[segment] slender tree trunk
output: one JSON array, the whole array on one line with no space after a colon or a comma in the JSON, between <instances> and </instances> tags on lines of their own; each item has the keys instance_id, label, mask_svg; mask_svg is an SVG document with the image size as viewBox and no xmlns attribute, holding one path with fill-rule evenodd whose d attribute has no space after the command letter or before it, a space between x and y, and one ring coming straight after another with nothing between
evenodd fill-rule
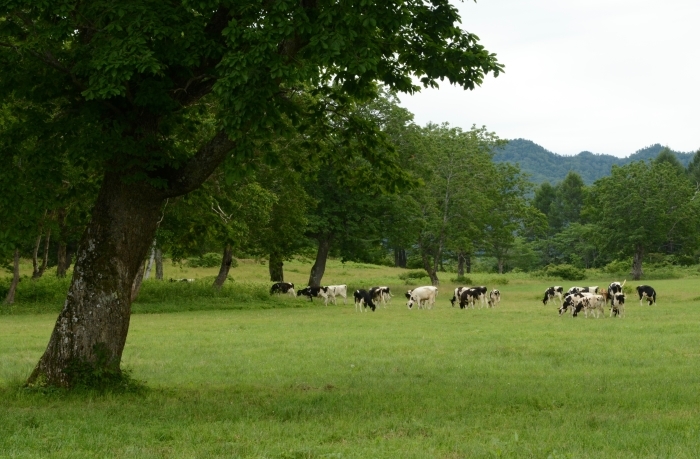
<instances>
[{"instance_id":1,"label":"slender tree trunk","mask_svg":"<svg viewBox=\"0 0 700 459\"><path fill-rule=\"evenodd\" d=\"M424 268L428 274L431 282L431 285L435 286L439 286L439 279L437 275L436 264L432 263L427 253L423 250L423 246L419 239L419 248Z\"/></svg>"},{"instance_id":2,"label":"slender tree trunk","mask_svg":"<svg viewBox=\"0 0 700 459\"><path fill-rule=\"evenodd\" d=\"M19 272L19 262L20 258L19 253L19 249L16 248L14 252L13 263L13 278L7 295L5 299L5 304L13 304L14 302L17 287L20 279Z\"/></svg>"},{"instance_id":3,"label":"slender tree trunk","mask_svg":"<svg viewBox=\"0 0 700 459\"><path fill-rule=\"evenodd\" d=\"M401 248L395 248L394 250L395 264L396 267L404 268L405 269L407 265L407 258L405 249Z\"/></svg>"},{"instance_id":4,"label":"slender tree trunk","mask_svg":"<svg viewBox=\"0 0 700 459\"><path fill-rule=\"evenodd\" d=\"M214 279L213 287L220 289L228 277L229 271L233 260L232 249L231 244L227 244L224 250L220 270L215 280Z\"/></svg>"},{"instance_id":5,"label":"slender tree trunk","mask_svg":"<svg viewBox=\"0 0 700 459\"><path fill-rule=\"evenodd\" d=\"M471 254L466 254L465 259L466 270L467 274L470 274L472 269L471 260Z\"/></svg>"},{"instance_id":6,"label":"slender tree trunk","mask_svg":"<svg viewBox=\"0 0 700 459\"><path fill-rule=\"evenodd\" d=\"M83 234L78 249L72 280L63 309L59 315L46 350L28 380L28 384L40 384L69 387L85 375L121 375L120 363L128 331L131 311L131 289L155 234L157 223L164 200L145 185L125 184L119 179L119 172L106 172L92 212L92 217Z\"/></svg>"},{"instance_id":7,"label":"slender tree trunk","mask_svg":"<svg viewBox=\"0 0 700 459\"><path fill-rule=\"evenodd\" d=\"M146 268L144 275L145 280L150 278L150 275L152 267L154 262L155 254L156 240L154 239L151 249L150 255Z\"/></svg>"},{"instance_id":8,"label":"slender tree trunk","mask_svg":"<svg viewBox=\"0 0 700 459\"><path fill-rule=\"evenodd\" d=\"M284 282L283 267L283 260L282 255L276 252L271 252L269 258L269 268L270 280L273 282Z\"/></svg>"},{"instance_id":9,"label":"slender tree trunk","mask_svg":"<svg viewBox=\"0 0 700 459\"><path fill-rule=\"evenodd\" d=\"M504 259L501 257L499 257L498 260L498 272L499 274L503 274Z\"/></svg>"},{"instance_id":10,"label":"slender tree trunk","mask_svg":"<svg viewBox=\"0 0 700 459\"><path fill-rule=\"evenodd\" d=\"M38 254L43 234L40 233L36 240L33 253L32 259L33 271L32 275L32 279L35 279L39 277Z\"/></svg>"},{"instance_id":11,"label":"slender tree trunk","mask_svg":"<svg viewBox=\"0 0 700 459\"><path fill-rule=\"evenodd\" d=\"M66 276L67 265L66 261L66 257L67 253L66 252L67 248L65 242L59 242L57 252L57 269L56 273L57 277L62 278Z\"/></svg>"},{"instance_id":12,"label":"slender tree trunk","mask_svg":"<svg viewBox=\"0 0 700 459\"><path fill-rule=\"evenodd\" d=\"M309 280L308 282L309 286L316 287L321 286L321 281L324 274L328 255L330 251L331 243L330 237L321 237L320 239L315 262L311 270Z\"/></svg>"},{"instance_id":13,"label":"slender tree trunk","mask_svg":"<svg viewBox=\"0 0 700 459\"><path fill-rule=\"evenodd\" d=\"M458 260L457 273L460 278L464 277L464 271L466 259L465 252L461 250L458 253Z\"/></svg>"},{"instance_id":14,"label":"slender tree trunk","mask_svg":"<svg viewBox=\"0 0 700 459\"><path fill-rule=\"evenodd\" d=\"M643 259L644 249L640 244L635 247L635 251L633 259L632 274L634 280L640 280L643 275L642 263Z\"/></svg>"},{"instance_id":15,"label":"slender tree trunk","mask_svg":"<svg viewBox=\"0 0 700 459\"><path fill-rule=\"evenodd\" d=\"M49 229L47 233L46 238L44 244L44 249L42 263L35 278L40 278L46 270L48 263L48 256L50 243L51 233L51 229Z\"/></svg>"},{"instance_id":16,"label":"slender tree trunk","mask_svg":"<svg viewBox=\"0 0 700 459\"><path fill-rule=\"evenodd\" d=\"M144 277L144 271L146 262L144 262L138 271L135 277L132 285L130 298L131 304L138 298Z\"/></svg>"},{"instance_id":17,"label":"slender tree trunk","mask_svg":"<svg viewBox=\"0 0 700 459\"><path fill-rule=\"evenodd\" d=\"M156 280L163 280L163 254L161 249L160 248L156 248L155 252Z\"/></svg>"}]
</instances>

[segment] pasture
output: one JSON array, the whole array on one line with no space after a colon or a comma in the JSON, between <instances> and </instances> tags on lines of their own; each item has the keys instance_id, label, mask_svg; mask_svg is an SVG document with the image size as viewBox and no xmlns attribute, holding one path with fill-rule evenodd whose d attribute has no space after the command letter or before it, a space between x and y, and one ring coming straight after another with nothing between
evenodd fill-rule
<instances>
[{"instance_id":1,"label":"pasture","mask_svg":"<svg viewBox=\"0 0 700 459\"><path fill-rule=\"evenodd\" d=\"M243 308L225 308L226 298L190 298L172 303L183 307L179 312L161 313L145 301L136 304L122 365L147 387L136 393L116 394L37 392L19 388L44 349L56 317L54 313L0 315L0 457L79 457L412 458L538 457L567 458L694 458L700 456L700 342L698 333L700 289L698 278L647 281L659 292L658 306L641 306L630 294L624 319L559 317L555 305L541 305L544 288L555 283L570 286L570 282L481 274L472 276L474 283L501 289L502 300L499 308L467 310L450 307L451 282L443 284L434 310L407 310L397 269L332 262L323 282L365 286L388 283L396 293L392 305L372 313L355 314L353 304L324 307L321 301L288 298L250 299ZM237 282L264 281L267 266L243 264L231 273ZM287 265L286 279L303 285L309 266L296 261ZM613 278L583 280L577 284L606 286ZM166 277L199 277L212 275L203 270Z\"/></svg>"}]
</instances>

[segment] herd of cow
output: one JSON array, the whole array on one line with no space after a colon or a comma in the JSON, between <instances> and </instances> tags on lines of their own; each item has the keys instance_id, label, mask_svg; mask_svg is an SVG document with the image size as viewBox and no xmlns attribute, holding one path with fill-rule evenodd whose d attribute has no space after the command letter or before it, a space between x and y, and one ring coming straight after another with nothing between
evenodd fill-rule
<instances>
[{"instance_id":1,"label":"herd of cow","mask_svg":"<svg viewBox=\"0 0 700 459\"><path fill-rule=\"evenodd\" d=\"M347 285L341 285L321 286L317 287L309 286L295 292L294 283L278 282L271 286L270 294L288 294L292 296L306 296L312 301L314 297L323 299L326 306L329 301L336 305L336 297L341 296L346 304L347 297ZM500 290L494 289L490 293L484 285L479 287L460 287L456 288L451 302L453 307L458 299L461 308L474 307L475 303L479 303L481 307L495 307L501 300ZM393 297L388 286L376 286L368 290L358 289L353 293L356 311L364 312L364 308L369 308L374 312L378 304L387 305ZM438 291L437 287L431 286L424 286L409 290L405 294L408 309L412 309L415 304L419 308L433 309Z\"/></svg>"},{"instance_id":2,"label":"herd of cow","mask_svg":"<svg viewBox=\"0 0 700 459\"><path fill-rule=\"evenodd\" d=\"M570 309L574 317L583 310L586 318L590 312L597 319L601 313L605 318L605 309L610 301L610 317L622 317L625 313L625 301L626 297L623 290L626 279L623 283L612 282L607 289L600 289L596 286L588 287L571 287L565 295L561 286L549 287L545 292L543 301L544 305L558 297L560 303L559 314L563 314ZM649 305L656 304L656 292L651 286L641 285L636 287L641 306L645 298Z\"/></svg>"}]
</instances>

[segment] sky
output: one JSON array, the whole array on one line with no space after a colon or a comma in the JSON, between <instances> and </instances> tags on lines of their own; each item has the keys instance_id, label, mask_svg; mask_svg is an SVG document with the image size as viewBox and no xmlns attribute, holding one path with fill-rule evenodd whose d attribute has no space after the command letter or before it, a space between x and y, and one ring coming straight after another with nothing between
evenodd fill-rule
<instances>
[{"instance_id":1,"label":"sky","mask_svg":"<svg viewBox=\"0 0 700 459\"><path fill-rule=\"evenodd\" d=\"M469 92L444 82L439 89L424 89L416 95L399 95L403 105L414 113L416 123L445 122L467 129L473 125L484 126L504 139L526 138L557 154L570 155L586 151L625 157L644 147L658 143L683 152L697 151L700 147L700 0L481 0L477 2L451 0L461 13L463 29L480 36L480 42L506 66L499 78L487 77L481 87Z\"/></svg>"}]
</instances>

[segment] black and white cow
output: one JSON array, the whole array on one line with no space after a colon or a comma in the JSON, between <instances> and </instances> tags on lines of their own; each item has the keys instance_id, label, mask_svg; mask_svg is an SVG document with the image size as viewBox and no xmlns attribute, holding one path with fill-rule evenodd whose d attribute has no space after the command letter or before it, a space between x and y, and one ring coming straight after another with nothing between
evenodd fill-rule
<instances>
[{"instance_id":1,"label":"black and white cow","mask_svg":"<svg viewBox=\"0 0 700 459\"><path fill-rule=\"evenodd\" d=\"M290 294L291 296L295 296L294 284L286 282L277 282L271 286L270 291L271 295L276 293L279 294Z\"/></svg>"},{"instance_id":2,"label":"black and white cow","mask_svg":"<svg viewBox=\"0 0 700 459\"><path fill-rule=\"evenodd\" d=\"M323 298L326 306L327 306L328 302L328 288L320 286L318 287L309 286L302 289L297 292L297 296L307 296L311 302L314 297L319 297Z\"/></svg>"},{"instance_id":3,"label":"black and white cow","mask_svg":"<svg viewBox=\"0 0 700 459\"><path fill-rule=\"evenodd\" d=\"M625 294L620 292L614 294L611 298L611 314L610 312L611 317L617 316L621 317L625 315L624 302L625 304Z\"/></svg>"},{"instance_id":4,"label":"black and white cow","mask_svg":"<svg viewBox=\"0 0 700 459\"><path fill-rule=\"evenodd\" d=\"M378 304L380 303L386 306L387 303L389 303L392 297L389 287L385 286L379 286L377 287L372 287L369 291L372 296L374 302Z\"/></svg>"},{"instance_id":5,"label":"black and white cow","mask_svg":"<svg viewBox=\"0 0 700 459\"><path fill-rule=\"evenodd\" d=\"M454 289L454 293L452 298L450 300L453 308L455 306L455 302L459 301L462 291L463 291L470 288L471 287L462 286L461 287L457 287Z\"/></svg>"},{"instance_id":6,"label":"black and white cow","mask_svg":"<svg viewBox=\"0 0 700 459\"><path fill-rule=\"evenodd\" d=\"M356 311L364 312L364 307L369 307L374 312L376 308L371 295L368 291L363 289L359 289L354 292L354 296L355 304Z\"/></svg>"},{"instance_id":7,"label":"black and white cow","mask_svg":"<svg viewBox=\"0 0 700 459\"><path fill-rule=\"evenodd\" d=\"M332 285L327 287L327 294L328 298L332 301L335 306L336 304L336 296L340 296L344 299L344 304L346 304L347 296L347 285Z\"/></svg>"},{"instance_id":8,"label":"black and white cow","mask_svg":"<svg viewBox=\"0 0 700 459\"><path fill-rule=\"evenodd\" d=\"M177 282L194 283L195 281L195 279L191 278L181 278L175 279L171 278L170 277L169 282Z\"/></svg>"},{"instance_id":9,"label":"black and white cow","mask_svg":"<svg viewBox=\"0 0 700 459\"><path fill-rule=\"evenodd\" d=\"M480 286L476 287L473 287L473 289L479 291L480 308L484 307L488 304L487 303L488 290L486 286Z\"/></svg>"},{"instance_id":10,"label":"black and white cow","mask_svg":"<svg viewBox=\"0 0 700 459\"><path fill-rule=\"evenodd\" d=\"M489 298L488 303L489 307L494 307L498 305L500 303L501 297L500 291L497 289L493 289L489 294Z\"/></svg>"},{"instance_id":11,"label":"black and white cow","mask_svg":"<svg viewBox=\"0 0 700 459\"><path fill-rule=\"evenodd\" d=\"M589 287L571 287L567 292L568 294L579 293L588 293L597 294L598 292L599 287L597 286L593 286Z\"/></svg>"},{"instance_id":12,"label":"black and white cow","mask_svg":"<svg viewBox=\"0 0 700 459\"><path fill-rule=\"evenodd\" d=\"M481 295L481 291L475 288L468 288L461 291L460 297L460 309L464 309L470 306L473 308L475 303L478 302Z\"/></svg>"},{"instance_id":13,"label":"black and white cow","mask_svg":"<svg viewBox=\"0 0 700 459\"><path fill-rule=\"evenodd\" d=\"M637 292L639 296L640 302L640 306L642 306L643 299L646 298L648 305L656 304L656 293L654 289L650 286L646 285L641 285L636 287Z\"/></svg>"},{"instance_id":14,"label":"black and white cow","mask_svg":"<svg viewBox=\"0 0 700 459\"><path fill-rule=\"evenodd\" d=\"M427 309L432 309L435 303L435 301L438 291L437 287L433 286L422 286L424 287L419 287L410 291L407 306L410 309L412 309L413 305L417 303L419 308L425 307ZM428 302L426 306L424 306L424 302Z\"/></svg>"},{"instance_id":15,"label":"black and white cow","mask_svg":"<svg viewBox=\"0 0 700 459\"><path fill-rule=\"evenodd\" d=\"M559 309L559 315L561 315L565 312L571 308L572 315L576 308L582 301L584 294L578 293L566 293L564 297L563 303Z\"/></svg>"},{"instance_id":16,"label":"black and white cow","mask_svg":"<svg viewBox=\"0 0 700 459\"><path fill-rule=\"evenodd\" d=\"M592 294L587 292L582 294L582 299L575 307L572 315L576 317L581 310L584 310L586 319L590 310L596 319L598 318L600 312L604 317L605 299L602 295Z\"/></svg>"},{"instance_id":17,"label":"black and white cow","mask_svg":"<svg viewBox=\"0 0 700 459\"><path fill-rule=\"evenodd\" d=\"M544 295L543 304L546 305L549 301L553 301L554 298L558 298L560 302L560 306L563 302L563 286L552 286L546 290Z\"/></svg>"}]
</instances>

